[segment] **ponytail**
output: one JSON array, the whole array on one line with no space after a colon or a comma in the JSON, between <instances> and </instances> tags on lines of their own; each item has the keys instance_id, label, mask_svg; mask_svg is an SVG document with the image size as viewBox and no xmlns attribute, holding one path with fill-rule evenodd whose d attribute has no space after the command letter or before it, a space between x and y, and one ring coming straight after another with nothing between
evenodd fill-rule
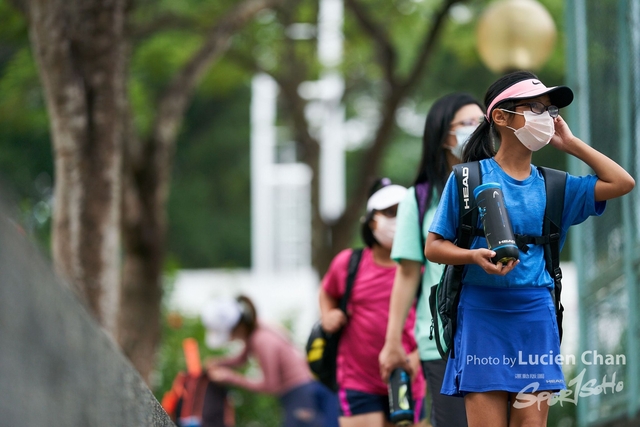
<instances>
[{"instance_id":1,"label":"ponytail","mask_svg":"<svg viewBox=\"0 0 640 427\"><path fill-rule=\"evenodd\" d=\"M463 162L477 161L493 157L496 153L495 147L492 141L492 133L495 133L492 126L485 120L480 124L469 138L463 152Z\"/></svg>"},{"instance_id":2,"label":"ponytail","mask_svg":"<svg viewBox=\"0 0 640 427\"><path fill-rule=\"evenodd\" d=\"M253 333L257 326L257 314L255 306L251 300L247 296L241 295L236 298L236 300L240 307L241 313L241 317L237 325L243 324L247 329L247 333L249 336Z\"/></svg>"}]
</instances>

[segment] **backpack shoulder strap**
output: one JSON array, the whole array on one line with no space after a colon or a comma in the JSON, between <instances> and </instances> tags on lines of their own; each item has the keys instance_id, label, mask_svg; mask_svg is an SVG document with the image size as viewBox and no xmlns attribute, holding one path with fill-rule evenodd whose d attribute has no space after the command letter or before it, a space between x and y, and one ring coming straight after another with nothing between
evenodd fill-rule
<instances>
[{"instance_id":1,"label":"backpack shoulder strap","mask_svg":"<svg viewBox=\"0 0 640 427\"><path fill-rule=\"evenodd\" d=\"M431 186L429 182L424 182L418 183L414 186L414 193L418 210L418 217L420 234L424 247L424 236L422 235L422 231L424 224L424 217L428 209L429 203L431 199Z\"/></svg>"},{"instance_id":2,"label":"backpack shoulder strap","mask_svg":"<svg viewBox=\"0 0 640 427\"><path fill-rule=\"evenodd\" d=\"M474 235L478 217L473 190L482 183L481 171L479 162L478 161L455 165L453 168L457 181L459 201L459 224L457 238L457 246L464 248L469 248Z\"/></svg>"},{"instance_id":3,"label":"backpack shoulder strap","mask_svg":"<svg viewBox=\"0 0 640 427\"><path fill-rule=\"evenodd\" d=\"M346 284L345 292L340 300L339 308L346 314L346 309L347 305L355 280L360 261L362 256L363 248L353 249L353 250L350 256L348 267L348 272Z\"/></svg>"},{"instance_id":4,"label":"backpack shoulder strap","mask_svg":"<svg viewBox=\"0 0 640 427\"><path fill-rule=\"evenodd\" d=\"M416 183L414 187L414 194L418 210L418 215L419 233L422 245L422 250L424 251L426 240L423 234L424 221L425 215L428 209L431 199L431 186L429 182ZM419 300L422 293L422 282L423 278L421 273L420 280L416 293L416 299Z\"/></svg>"},{"instance_id":5,"label":"backpack shoulder strap","mask_svg":"<svg viewBox=\"0 0 640 427\"><path fill-rule=\"evenodd\" d=\"M555 278L555 269L559 268L559 243L564 203L565 188L567 173L562 171L544 167L538 167L544 178L545 183L546 197L545 217L543 223L543 235L549 235L549 244L545 246L545 260L547 263L547 268L552 278ZM550 246L550 254L546 253L547 246Z\"/></svg>"},{"instance_id":6,"label":"backpack shoulder strap","mask_svg":"<svg viewBox=\"0 0 640 427\"><path fill-rule=\"evenodd\" d=\"M546 194L546 201L545 214L543 222L543 236L548 236L548 241L544 246L545 261L546 267L550 275L554 282L554 292L552 293L556 310L557 321L560 338L562 340L562 326L563 308L561 302L562 280L562 274L560 266L560 237L565 195L565 189L567 174L566 172L544 167L538 167L544 178Z\"/></svg>"}]
</instances>

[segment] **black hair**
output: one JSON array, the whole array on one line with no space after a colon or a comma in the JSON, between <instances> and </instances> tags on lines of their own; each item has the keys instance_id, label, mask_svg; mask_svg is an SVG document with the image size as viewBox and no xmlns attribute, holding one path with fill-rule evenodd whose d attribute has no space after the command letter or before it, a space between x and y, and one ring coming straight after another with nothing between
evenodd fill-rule
<instances>
[{"instance_id":1,"label":"black hair","mask_svg":"<svg viewBox=\"0 0 640 427\"><path fill-rule=\"evenodd\" d=\"M492 138L499 140L500 136L489 120L485 120L480 125L472 134L463 152L463 162L475 161L493 157L496 153ZM534 73L527 71L515 71L501 77L490 86L485 94L484 103L487 108L492 103L495 98L508 88L521 81L532 79L538 79ZM492 109L499 108L512 109L515 104L514 100L507 100L499 102ZM491 111L487 111L487 115L490 117Z\"/></svg>"},{"instance_id":2,"label":"black hair","mask_svg":"<svg viewBox=\"0 0 640 427\"><path fill-rule=\"evenodd\" d=\"M482 105L472 95L465 93L453 93L440 98L432 105L426 118L422 141L422 155L417 175L414 181L414 185L425 182L429 182L432 188L436 189L437 194L441 194L449 174L446 151L443 147L449 135L450 125L455 115L462 107L472 104L478 105L482 109ZM427 202L427 206L432 193L430 190Z\"/></svg>"},{"instance_id":3,"label":"black hair","mask_svg":"<svg viewBox=\"0 0 640 427\"><path fill-rule=\"evenodd\" d=\"M362 239L367 247L371 248L375 244L380 244L375 238L369 224L375 214L376 210L371 211L366 213L364 217L362 217L361 222L361 235ZM367 200L376 192L382 188L387 186L392 185L392 181L388 178L384 177L376 180L371 186L369 191Z\"/></svg>"},{"instance_id":4,"label":"black hair","mask_svg":"<svg viewBox=\"0 0 640 427\"><path fill-rule=\"evenodd\" d=\"M246 326L247 331L247 336L250 336L255 330L257 326L257 312L255 306L249 297L243 295L239 295L236 299L240 306L241 311L241 315L240 319L234 329L240 325Z\"/></svg>"}]
</instances>

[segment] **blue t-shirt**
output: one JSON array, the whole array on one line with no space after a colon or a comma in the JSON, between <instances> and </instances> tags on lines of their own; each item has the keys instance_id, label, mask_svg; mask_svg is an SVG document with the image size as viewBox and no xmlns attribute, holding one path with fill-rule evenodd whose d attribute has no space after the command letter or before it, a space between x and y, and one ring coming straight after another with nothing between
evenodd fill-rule
<instances>
[{"instance_id":1,"label":"blue t-shirt","mask_svg":"<svg viewBox=\"0 0 640 427\"><path fill-rule=\"evenodd\" d=\"M515 234L541 236L546 200L544 179L538 169L532 165L530 176L523 181L516 180L505 173L493 158L480 161L483 183L496 182L501 185L506 208ZM527 253L520 251L520 264L505 276L487 274L482 268L475 264L470 264L465 267L462 283L497 287L553 287L553 281L546 269L544 258L544 247L540 245L529 245L530 249ZM565 188L564 207L561 227L560 250L563 247L569 227L583 222L590 216L603 214L607 202L595 202L594 191L598 176L592 175L579 177L568 175ZM452 172L443 191L440 202L429 231L438 234L451 241L455 241L459 218L458 193L456 178ZM471 249L488 248L485 237L475 237L472 242ZM479 220L478 227L482 227Z\"/></svg>"}]
</instances>

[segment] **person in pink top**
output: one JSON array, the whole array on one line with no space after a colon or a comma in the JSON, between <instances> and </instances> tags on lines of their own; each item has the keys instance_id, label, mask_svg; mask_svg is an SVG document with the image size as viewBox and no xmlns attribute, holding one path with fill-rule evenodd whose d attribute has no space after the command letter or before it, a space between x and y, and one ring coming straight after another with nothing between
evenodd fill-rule
<instances>
[{"instance_id":1,"label":"person in pink top","mask_svg":"<svg viewBox=\"0 0 640 427\"><path fill-rule=\"evenodd\" d=\"M332 393L313 379L304 356L293 344L282 331L259 321L254 304L247 296L240 296L235 299L217 299L204 306L201 319L206 329L205 343L212 348L217 348L231 340L240 340L245 344L241 352L236 356L225 358L215 358L207 361L207 371L211 380L255 392L270 394L278 397L284 411L284 427L329 427L337 426L337 403ZM257 380L248 378L233 369L245 365L250 357L256 357L263 376Z\"/></svg>"},{"instance_id":2,"label":"person in pink top","mask_svg":"<svg viewBox=\"0 0 640 427\"><path fill-rule=\"evenodd\" d=\"M390 257L395 227L395 217L398 204L405 196L406 188L392 184L386 177L375 184L367 205L367 216L363 219L362 230L363 240L367 246L363 251L362 256L347 306L348 317L339 309L339 301L345 291L351 249L344 250L335 257L323 279L319 296L322 326L325 331L331 333L343 328L338 348L337 369L338 396L340 405L340 427L383 427L392 425L389 421L388 385L382 381L377 357L384 346L391 294L397 265ZM403 333L403 344L414 371L412 391L415 404L415 424L424 417L423 399L425 394L425 383L421 371L413 329L415 321L415 309L411 309Z\"/></svg>"}]
</instances>

